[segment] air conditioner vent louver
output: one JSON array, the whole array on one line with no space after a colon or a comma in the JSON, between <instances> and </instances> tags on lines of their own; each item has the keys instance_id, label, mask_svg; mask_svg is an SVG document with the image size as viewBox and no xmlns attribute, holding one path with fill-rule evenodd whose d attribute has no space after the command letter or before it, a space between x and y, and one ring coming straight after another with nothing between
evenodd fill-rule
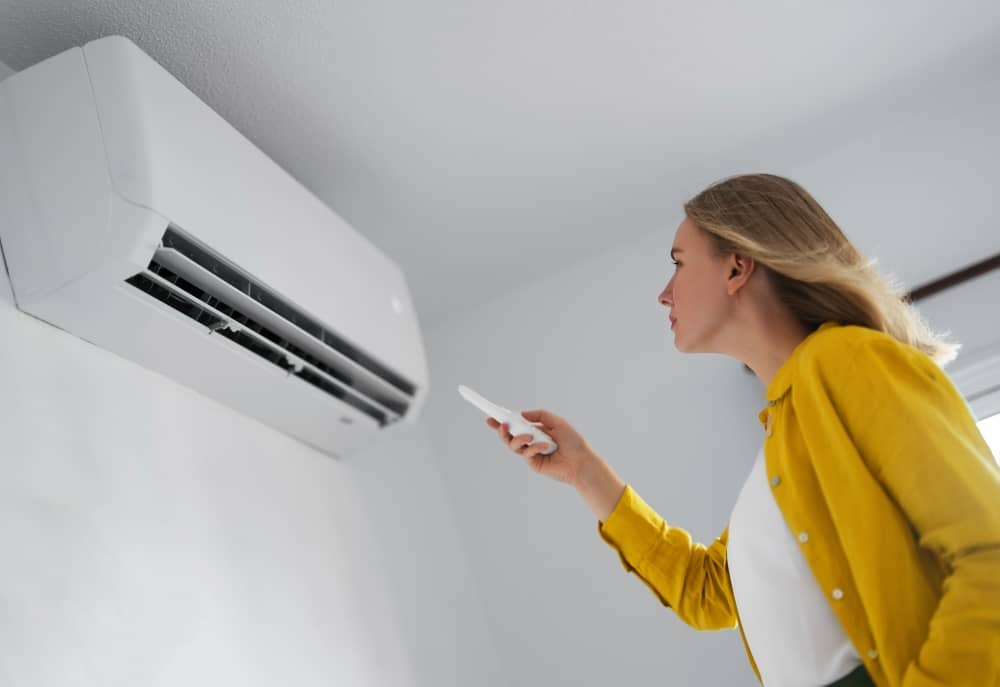
<instances>
[{"instance_id":1,"label":"air conditioner vent louver","mask_svg":"<svg viewBox=\"0 0 1000 687\"><path fill-rule=\"evenodd\" d=\"M242 270L171 226L164 235L160 245L146 270L127 279L127 283L206 327L207 332L220 336L373 418L382 426L395 422L407 411L416 387L412 383L368 356Z\"/></svg>"}]
</instances>

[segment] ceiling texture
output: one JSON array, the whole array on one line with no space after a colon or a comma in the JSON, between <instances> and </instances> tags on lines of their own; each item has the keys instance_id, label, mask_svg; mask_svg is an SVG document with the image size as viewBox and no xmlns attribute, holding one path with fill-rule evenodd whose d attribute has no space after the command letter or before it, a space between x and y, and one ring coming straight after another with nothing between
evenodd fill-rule
<instances>
[{"instance_id":1,"label":"ceiling texture","mask_svg":"<svg viewBox=\"0 0 1000 687\"><path fill-rule=\"evenodd\" d=\"M923 3L901 0L837 2L609 2L544 0L391 2L379 0L0 0L0 60L17 71L70 47L113 33L130 38L286 170L400 264L406 273L423 327L430 328L511 288L659 229L674 230L681 202L712 180L740 172L769 171L824 153L957 77L994 70L1000 59L1000 4L994 1Z\"/></svg>"}]
</instances>

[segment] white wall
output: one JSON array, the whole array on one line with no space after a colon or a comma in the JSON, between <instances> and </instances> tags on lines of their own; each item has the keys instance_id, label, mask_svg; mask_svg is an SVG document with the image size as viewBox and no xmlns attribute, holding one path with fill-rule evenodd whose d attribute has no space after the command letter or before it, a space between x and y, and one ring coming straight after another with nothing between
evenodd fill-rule
<instances>
[{"instance_id":1,"label":"white wall","mask_svg":"<svg viewBox=\"0 0 1000 687\"><path fill-rule=\"evenodd\" d=\"M500 664L467 556L455 522L461 517L455 513L434 457L434 440L423 422L416 427L395 429L377 446L348 460L373 533L374 543L380 550L380 558L365 563L385 566L388 588L396 596L398 632L410 654L414 683L423 687L476 685L486 687L509 685L505 667ZM391 680L379 684L395 685Z\"/></svg>"},{"instance_id":2,"label":"white wall","mask_svg":"<svg viewBox=\"0 0 1000 687\"><path fill-rule=\"evenodd\" d=\"M0 685L226 685L491 686L505 684L425 429L419 426L394 428L379 447L336 462L254 421L14 309L6 272L0 269L0 446L0 550L5 551L0 573Z\"/></svg>"},{"instance_id":3,"label":"white wall","mask_svg":"<svg viewBox=\"0 0 1000 687\"><path fill-rule=\"evenodd\" d=\"M591 512L570 488L534 475L485 425L483 415L462 400L454 389L464 383L514 411L544 407L566 417L640 494L663 515L706 543L720 533L763 436L755 414L763 407L763 388L735 361L715 356L685 356L674 351L664 308L655 301L671 271L667 256L681 208L652 233L615 251L536 280L432 331L429 339L436 393L426 413L437 451L501 655L513 684L603 684L756 685L736 632L698 633L681 624L636 578L624 574L613 551L599 539ZM963 91L929 93L926 106L872 125L869 134L823 156L789 169L760 160L756 169L791 176L813 192L865 254L880 257L886 270L917 284L1000 250L994 203L1000 155L1000 80ZM967 351L1000 339L995 286L964 299L951 299L946 308L925 306L932 325L964 335Z\"/></svg>"},{"instance_id":4,"label":"white wall","mask_svg":"<svg viewBox=\"0 0 1000 687\"><path fill-rule=\"evenodd\" d=\"M947 368L951 377L966 398L975 417L980 420L1000 413L1000 318L997 314L1000 309L1000 270L993 270L974 279L934 295L921 302L919 308L929 321L950 332L952 339L962 343L958 358ZM995 457L1000 459L1000 451L994 449Z\"/></svg>"}]
</instances>

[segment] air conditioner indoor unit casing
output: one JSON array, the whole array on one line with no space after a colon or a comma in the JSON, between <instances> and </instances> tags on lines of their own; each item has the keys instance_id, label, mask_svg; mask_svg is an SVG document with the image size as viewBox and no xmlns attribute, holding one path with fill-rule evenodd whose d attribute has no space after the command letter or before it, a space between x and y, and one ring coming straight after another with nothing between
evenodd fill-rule
<instances>
[{"instance_id":1,"label":"air conditioner indoor unit casing","mask_svg":"<svg viewBox=\"0 0 1000 687\"><path fill-rule=\"evenodd\" d=\"M115 35L64 52L0 81L0 239L18 309L157 372L333 456L345 456L373 442L387 426L416 420L429 392L428 370L418 320L401 269L129 40Z\"/></svg>"}]
</instances>

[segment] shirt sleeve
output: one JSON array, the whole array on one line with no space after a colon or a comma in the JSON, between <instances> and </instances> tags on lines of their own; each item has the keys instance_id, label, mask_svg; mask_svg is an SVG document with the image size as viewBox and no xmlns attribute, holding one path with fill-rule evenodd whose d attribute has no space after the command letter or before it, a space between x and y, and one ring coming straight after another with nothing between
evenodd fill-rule
<instances>
[{"instance_id":1,"label":"shirt sleeve","mask_svg":"<svg viewBox=\"0 0 1000 687\"><path fill-rule=\"evenodd\" d=\"M879 339L860 344L839 384L832 385L837 407L860 452L875 475L908 518L922 547L936 555L946 572L939 605L931 619L927 639L905 673L901 687L927 687L945 685L1000 684L1000 470L965 401L944 372L924 353L894 341Z\"/></svg>"},{"instance_id":2,"label":"shirt sleeve","mask_svg":"<svg viewBox=\"0 0 1000 687\"><path fill-rule=\"evenodd\" d=\"M681 620L699 630L731 629L738 624L726 560L727 530L708 547L694 542L688 532L668 524L627 485L616 506L605 522L598 522L598 532L602 539L618 551L624 570L635 574L645 583L665 607L672 608Z\"/></svg>"}]
</instances>

